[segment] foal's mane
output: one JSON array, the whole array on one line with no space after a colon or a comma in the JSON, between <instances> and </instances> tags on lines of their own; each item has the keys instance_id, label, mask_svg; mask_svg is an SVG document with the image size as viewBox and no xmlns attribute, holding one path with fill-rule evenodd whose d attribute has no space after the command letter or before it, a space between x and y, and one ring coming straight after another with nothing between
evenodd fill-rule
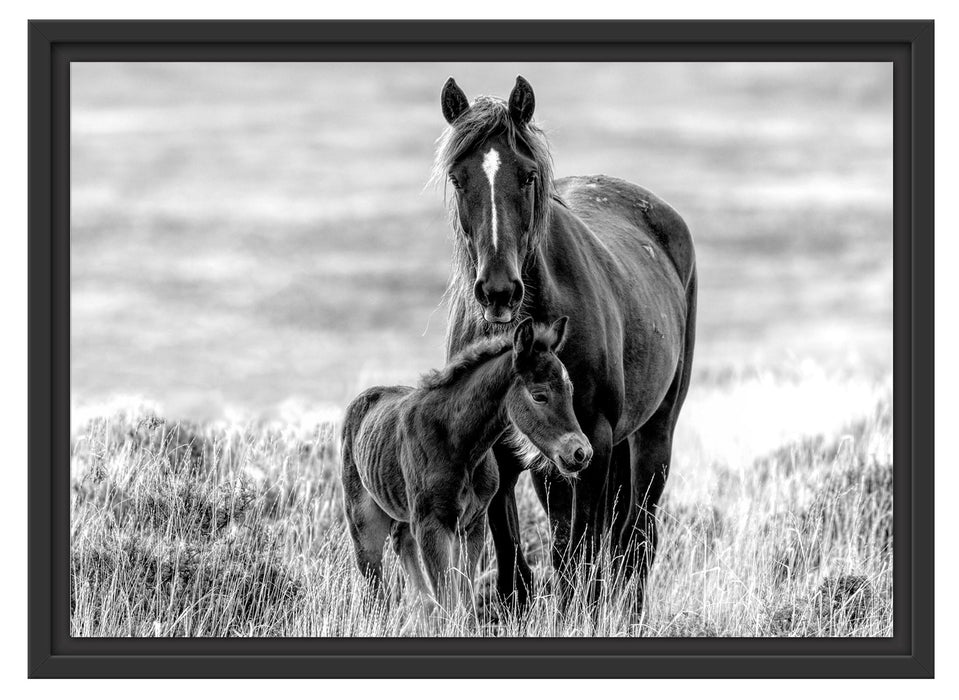
<instances>
[{"instance_id":1,"label":"foal's mane","mask_svg":"<svg viewBox=\"0 0 959 700\"><path fill-rule=\"evenodd\" d=\"M466 111L449 126L439 138L430 182L437 185L443 182L453 236L453 254L450 280L445 296L449 301L451 318L455 315L460 304L470 302L475 274L475 266L466 237L463 233L456 205L456 196L446 196L446 186L450 167L490 137L504 132L511 149L523 149L534 161L539 173L534 194L534 204L530 234L529 251L533 251L545 242L549 224L551 200L561 201L553 184L553 164L546 136L540 128L531 122L519 124L511 118L508 104L500 98L480 95Z\"/></svg>"},{"instance_id":2,"label":"foal's mane","mask_svg":"<svg viewBox=\"0 0 959 700\"><path fill-rule=\"evenodd\" d=\"M512 348L512 337L505 335L500 335L482 338L471 344L458 353L441 369L435 369L423 375L419 383L419 388L428 390L441 388L452 384L484 363L501 355Z\"/></svg>"},{"instance_id":3,"label":"foal's mane","mask_svg":"<svg viewBox=\"0 0 959 700\"><path fill-rule=\"evenodd\" d=\"M450 359L446 366L441 369L434 369L423 375L419 383L419 388L427 390L441 388L454 383L486 362L512 350L513 346L513 338L511 334L497 334L479 338L464 348ZM556 340L555 331L551 325L533 323L533 331L532 346L540 350L552 347Z\"/></svg>"}]
</instances>

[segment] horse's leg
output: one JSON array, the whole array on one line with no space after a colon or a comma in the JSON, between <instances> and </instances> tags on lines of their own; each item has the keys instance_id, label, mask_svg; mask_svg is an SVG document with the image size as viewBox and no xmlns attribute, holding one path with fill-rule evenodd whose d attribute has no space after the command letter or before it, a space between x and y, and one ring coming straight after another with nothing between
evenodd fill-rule
<instances>
[{"instance_id":1,"label":"horse's leg","mask_svg":"<svg viewBox=\"0 0 959 700\"><path fill-rule=\"evenodd\" d=\"M609 539L610 555L615 558L620 555L618 534L622 531L629 516L631 496L631 454L629 440L623 440L613 448L609 476L606 483L605 502L605 510L601 525L601 530L605 536L609 532Z\"/></svg>"},{"instance_id":2,"label":"horse's leg","mask_svg":"<svg viewBox=\"0 0 959 700\"><path fill-rule=\"evenodd\" d=\"M653 564L658 542L657 510L668 476L672 443L672 429L666 426L651 426L647 423L640 431L629 438L632 453L633 473L630 515L623 529L619 534L619 548L621 553L624 579L636 576L637 598L637 611L641 610L644 601L646 580Z\"/></svg>"},{"instance_id":3,"label":"horse's leg","mask_svg":"<svg viewBox=\"0 0 959 700\"><path fill-rule=\"evenodd\" d=\"M553 468L531 472L531 480L539 500L547 514L550 525L552 566L558 577L565 568L570 552L570 542L573 496L573 486L569 479L562 476ZM560 592L565 587L559 583Z\"/></svg>"},{"instance_id":4,"label":"horse's leg","mask_svg":"<svg viewBox=\"0 0 959 700\"><path fill-rule=\"evenodd\" d=\"M600 487L600 494L593 516L593 521L590 526L592 534L591 539L594 551L602 553L613 560L618 556L619 542L618 534L629 516L630 484L631 467L628 441L624 440L614 447L609 462L609 472Z\"/></svg>"},{"instance_id":5,"label":"horse's leg","mask_svg":"<svg viewBox=\"0 0 959 700\"><path fill-rule=\"evenodd\" d=\"M644 602L646 581L652 566L658 541L657 522L657 508L663 492L671 463L673 432L689 386L695 337L696 278L694 273L687 291L688 312L684 354L666 397L654 415L629 439L632 465L630 513L619 535L620 549L624 554L624 574L628 576L637 575L637 611L641 610Z\"/></svg>"},{"instance_id":6,"label":"horse's leg","mask_svg":"<svg viewBox=\"0 0 959 700\"><path fill-rule=\"evenodd\" d=\"M508 447L500 444L493 448L499 471L499 485L488 506L488 520L497 558L497 590L503 602L519 611L524 610L533 587L532 573L523 555L519 520L514 491L517 480L523 469L523 465Z\"/></svg>"},{"instance_id":7,"label":"horse's leg","mask_svg":"<svg viewBox=\"0 0 959 700\"><path fill-rule=\"evenodd\" d=\"M603 532L597 531L596 522L597 510L603 508L604 486L609 477L610 465L613 451L611 426L605 418L599 416L594 426L587 434L593 449L593 459L589 466L580 473L574 484L570 546L561 580L567 584L575 582L575 567L582 565L589 582L589 599L597 599L599 592L599 587L593 576L592 566Z\"/></svg>"},{"instance_id":8,"label":"horse's leg","mask_svg":"<svg viewBox=\"0 0 959 700\"><path fill-rule=\"evenodd\" d=\"M392 536L393 547L407 576L415 591L415 595L423 603L427 602L431 595L429 584L425 577L417 550L417 546L410 527L408 523L396 522L393 527Z\"/></svg>"}]
</instances>

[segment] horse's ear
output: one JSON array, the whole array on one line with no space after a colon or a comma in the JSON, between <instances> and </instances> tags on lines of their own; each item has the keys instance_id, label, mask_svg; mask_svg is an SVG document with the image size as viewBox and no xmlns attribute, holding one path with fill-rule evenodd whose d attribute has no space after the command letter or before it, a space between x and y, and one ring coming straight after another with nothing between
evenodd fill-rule
<instances>
[{"instance_id":1,"label":"horse's ear","mask_svg":"<svg viewBox=\"0 0 959 700\"><path fill-rule=\"evenodd\" d=\"M521 322L514 331L513 338L513 353L515 361L530 353L533 347L534 340L533 323L532 318L528 317Z\"/></svg>"},{"instance_id":2,"label":"horse's ear","mask_svg":"<svg viewBox=\"0 0 959 700\"><path fill-rule=\"evenodd\" d=\"M447 122L451 124L468 109L469 103L465 94L455 81L452 76L446 81L441 94L441 102L443 115Z\"/></svg>"},{"instance_id":3,"label":"horse's ear","mask_svg":"<svg viewBox=\"0 0 959 700\"><path fill-rule=\"evenodd\" d=\"M568 316L564 316L554 321L551 326L551 330L554 338L550 348L553 353L559 353L565 343L567 336L567 330Z\"/></svg>"},{"instance_id":4,"label":"horse's ear","mask_svg":"<svg viewBox=\"0 0 959 700\"><path fill-rule=\"evenodd\" d=\"M531 86L527 80L521 76L517 76L515 85L510 95L508 103L511 118L518 124L523 125L529 122L533 115L535 104L534 94Z\"/></svg>"}]
</instances>

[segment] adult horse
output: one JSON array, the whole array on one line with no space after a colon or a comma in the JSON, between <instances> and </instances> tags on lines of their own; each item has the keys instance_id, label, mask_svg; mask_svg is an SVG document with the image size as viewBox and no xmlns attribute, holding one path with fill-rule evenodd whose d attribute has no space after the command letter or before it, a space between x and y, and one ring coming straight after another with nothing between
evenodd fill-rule
<instances>
[{"instance_id":1,"label":"adult horse","mask_svg":"<svg viewBox=\"0 0 959 700\"><path fill-rule=\"evenodd\" d=\"M687 226L673 208L644 188L603 175L552 180L552 161L543 132L532 123L535 96L529 83L519 75L508 100L480 96L472 104L451 77L442 90L441 107L448 126L438 144L433 177L448 181L454 190L449 200L454 237L447 350L451 356L477 337L506 332L528 316L541 323L563 315L572 318L571 332L560 355L574 385L574 411L595 452L590 465L570 480L551 469L532 472L533 485L550 518L554 537L553 564L563 574L578 550L589 559L607 533L613 553L628 575L637 573L640 603L657 542L655 513L669 470L674 428L688 388L694 344L697 281L693 246ZM514 487L525 464L522 450L505 440L492 448L500 470L500 486L488 509L489 522L497 557L499 595L523 607L532 588L532 575L522 553Z\"/></svg>"}]
</instances>

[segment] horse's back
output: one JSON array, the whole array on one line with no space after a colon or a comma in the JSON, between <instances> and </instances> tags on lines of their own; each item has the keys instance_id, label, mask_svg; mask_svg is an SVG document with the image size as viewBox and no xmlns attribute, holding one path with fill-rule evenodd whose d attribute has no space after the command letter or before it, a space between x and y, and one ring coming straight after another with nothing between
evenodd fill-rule
<instances>
[{"instance_id":1,"label":"horse's back","mask_svg":"<svg viewBox=\"0 0 959 700\"><path fill-rule=\"evenodd\" d=\"M639 244L631 246L633 254L641 257L643 244L650 241L668 256L684 288L689 287L695 271L695 257L691 234L684 220L672 206L647 189L625 180L605 175L568 176L554 182L562 201L601 239L614 247L625 242ZM625 236L613 237L614 232L625 232Z\"/></svg>"}]
</instances>

